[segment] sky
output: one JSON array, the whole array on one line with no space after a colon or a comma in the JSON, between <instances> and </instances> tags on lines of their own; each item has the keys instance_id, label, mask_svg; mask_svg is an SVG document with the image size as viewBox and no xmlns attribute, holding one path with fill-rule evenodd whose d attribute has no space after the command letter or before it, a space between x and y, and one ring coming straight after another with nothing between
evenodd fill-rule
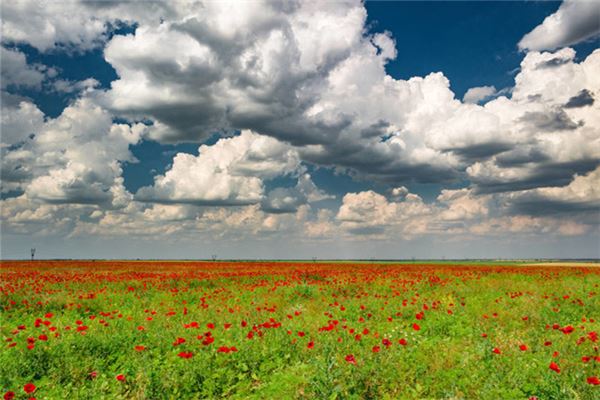
<instances>
[{"instance_id":1,"label":"sky","mask_svg":"<svg viewBox=\"0 0 600 400\"><path fill-rule=\"evenodd\" d=\"M36 248L36 258L216 258L262 259L359 258L363 259L506 258L599 258L600 248L600 5L597 1L345 2L58 1L46 2L21 0L1 3L1 105L0 258L30 258L30 248Z\"/></svg>"}]
</instances>

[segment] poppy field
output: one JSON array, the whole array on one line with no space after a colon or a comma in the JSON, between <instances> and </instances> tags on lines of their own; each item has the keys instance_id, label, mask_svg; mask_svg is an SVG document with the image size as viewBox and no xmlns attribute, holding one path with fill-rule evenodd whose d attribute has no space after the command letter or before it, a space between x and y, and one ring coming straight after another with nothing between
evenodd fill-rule
<instances>
[{"instance_id":1,"label":"poppy field","mask_svg":"<svg viewBox=\"0 0 600 400\"><path fill-rule=\"evenodd\" d=\"M204 399L208 398L303 399L587 399L600 398L600 267L463 264L280 262L16 261L2 262L0 270L0 388L3 399L117 399Z\"/></svg>"}]
</instances>

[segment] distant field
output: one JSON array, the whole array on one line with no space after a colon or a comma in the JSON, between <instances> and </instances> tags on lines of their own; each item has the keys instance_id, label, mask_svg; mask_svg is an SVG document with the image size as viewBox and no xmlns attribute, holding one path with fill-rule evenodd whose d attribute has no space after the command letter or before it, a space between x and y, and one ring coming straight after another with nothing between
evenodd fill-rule
<instances>
[{"instance_id":1,"label":"distant field","mask_svg":"<svg viewBox=\"0 0 600 400\"><path fill-rule=\"evenodd\" d=\"M460 262L287 262L72 261L2 262L0 269L0 336L3 342L0 354L0 394L8 398L69 399L163 399L211 398L260 399L397 399L447 398L458 399L600 399L600 359L598 335L600 328L600 269L596 263Z\"/></svg>"}]
</instances>

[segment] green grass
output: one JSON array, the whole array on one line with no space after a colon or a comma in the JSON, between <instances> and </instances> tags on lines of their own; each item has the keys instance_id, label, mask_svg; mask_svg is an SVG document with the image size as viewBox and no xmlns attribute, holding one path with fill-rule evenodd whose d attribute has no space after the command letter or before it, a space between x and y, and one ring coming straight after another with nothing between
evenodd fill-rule
<instances>
[{"instance_id":1,"label":"green grass","mask_svg":"<svg viewBox=\"0 0 600 400\"><path fill-rule=\"evenodd\" d=\"M26 398L22 385L34 382L36 399L89 398L157 399L206 398L263 399L267 398L370 399L525 399L536 395L539 399L598 398L600 388L586 383L588 377L600 375L600 361L582 362L583 356L597 356L599 343L591 340L590 332L600 332L599 313L600 276L596 268L536 268L488 263L471 265L443 263L433 267L379 263L272 263L98 262L71 261L49 266L42 263L5 264L0 271L0 336L3 340L0 356L0 390L17 392L17 398ZM553 324L575 328L570 334L551 328ZM237 347L237 352L219 353L220 346ZM552 360L562 368L560 374L548 369ZM83 333L76 330L78 320L88 327ZM194 353L189 360L178 356L181 351ZM208 331L215 342L202 345ZM174 347L173 343L178 336L187 341ZM51 323L34 327L37 318ZM357 363L346 362L347 355L353 355ZM27 349L28 338L33 338L33 349ZM117 374L125 375L125 382L116 381ZM48 341L38 340L41 334L48 335ZM519 344L527 344L527 351L520 351ZM253 339L246 337L255 325ZM195 321L200 327L184 327ZM146 346L142 352L134 349L139 345ZM333 330L322 330L335 322ZM389 348L381 341L390 339ZM502 353L491 352L497 346ZM424 319L415 317L423 311ZM421 330L412 329L417 322ZM311 340L315 348L306 347Z\"/></svg>"}]
</instances>

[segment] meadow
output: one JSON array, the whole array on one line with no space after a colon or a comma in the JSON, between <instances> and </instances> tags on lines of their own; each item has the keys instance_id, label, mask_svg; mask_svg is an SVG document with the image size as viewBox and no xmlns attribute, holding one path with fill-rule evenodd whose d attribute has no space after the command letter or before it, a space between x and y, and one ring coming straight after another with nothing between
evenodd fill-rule
<instances>
[{"instance_id":1,"label":"meadow","mask_svg":"<svg viewBox=\"0 0 600 400\"><path fill-rule=\"evenodd\" d=\"M600 331L600 268L591 266L548 266L468 264L289 262L196 262L70 261L4 262L0 266L0 390L5 399L219 399L587 399L600 398L600 359L598 335Z\"/></svg>"}]
</instances>

